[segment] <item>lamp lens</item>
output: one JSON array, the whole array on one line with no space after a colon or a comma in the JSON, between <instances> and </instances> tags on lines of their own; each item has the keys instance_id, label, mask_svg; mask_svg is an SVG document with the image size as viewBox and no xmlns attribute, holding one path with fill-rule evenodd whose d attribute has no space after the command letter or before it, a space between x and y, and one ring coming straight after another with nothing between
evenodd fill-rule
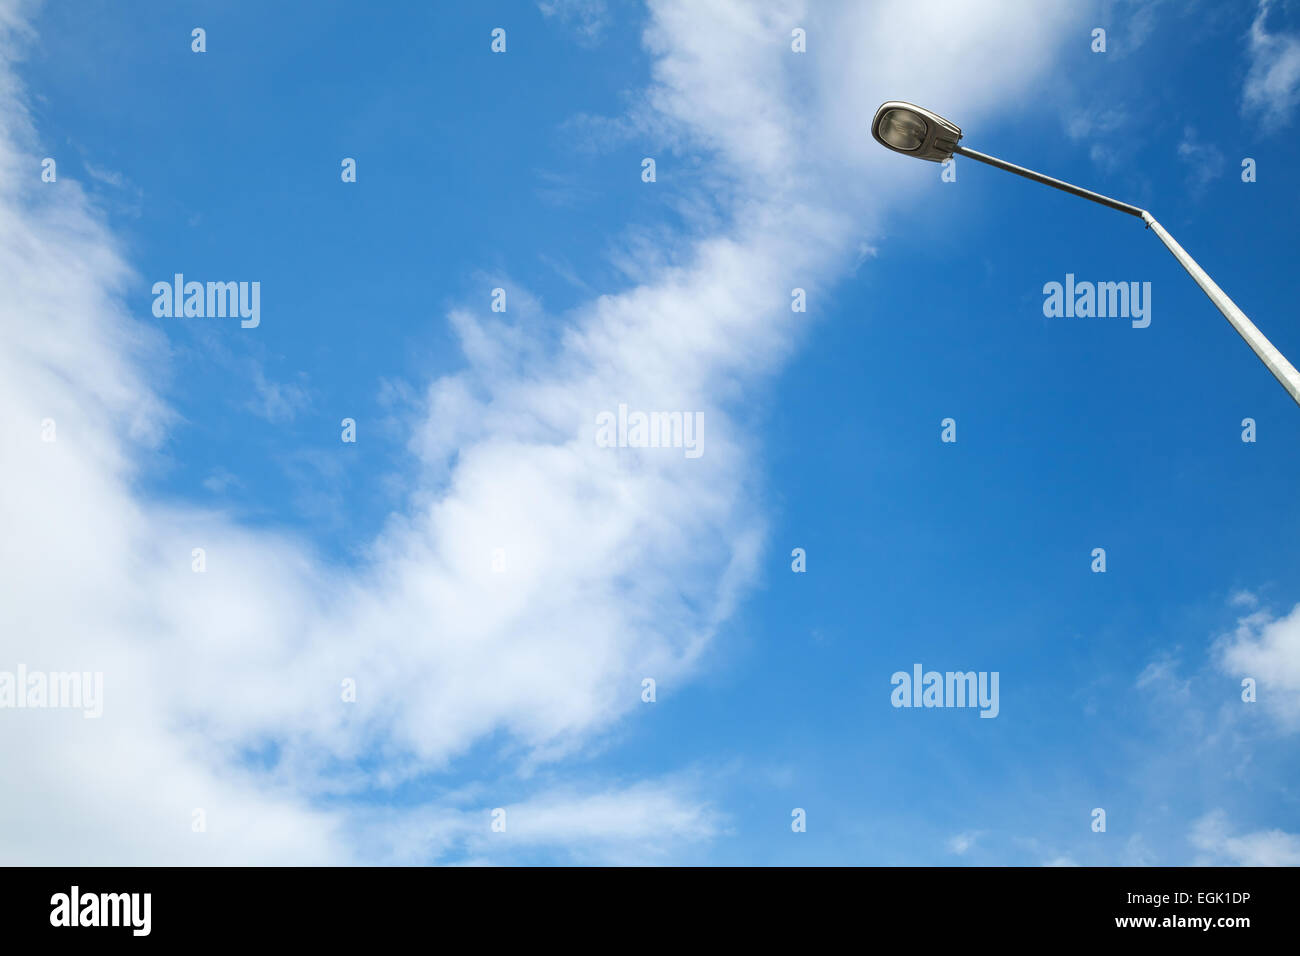
<instances>
[{"instance_id":1,"label":"lamp lens","mask_svg":"<svg viewBox=\"0 0 1300 956\"><path fill-rule=\"evenodd\" d=\"M883 116L878 128L881 138L897 149L908 151L916 150L923 144L927 130L927 126L923 119L911 111L896 108L891 110Z\"/></svg>"}]
</instances>

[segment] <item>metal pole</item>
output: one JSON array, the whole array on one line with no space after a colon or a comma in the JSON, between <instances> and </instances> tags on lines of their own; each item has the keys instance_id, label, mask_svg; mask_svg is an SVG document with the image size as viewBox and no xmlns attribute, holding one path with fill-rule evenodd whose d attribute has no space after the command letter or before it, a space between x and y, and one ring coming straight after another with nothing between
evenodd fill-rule
<instances>
[{"instance_id":1,"label":"metal pole","mask_svg":"<svg viewBox=\"0 0 1300 956\"><path fill-rule=\"evenodd\" d=\"M1169 233L1145 210L1141 216L1178 261L1296 402L1300 405L1300 373L1263 334Z\"/></svg>"},{"instance_id":2,"label":"metal pole","mask_svg":"<svg viewBox=\"0 0 1300 956\"><path fill-rule=\"evenodd\" d=\"M1165 229L1145 210L959 145L954 153L1052 187L1142 219L1157 235L1177 260L1296 402L1300 406L1300 373L1265 336Z\"/></svg>"},{"instance_id":3,"label":"metal pole","mask_svg":"<svg viewBox=\"0 0 1300 956\"><path fill-rule=\"evenodd\" d=\"M954 153L1052 187L1095 202L1140 218L1144 216L1144 211L1139 208L1088 190L959 145Z\"/></svg>"}]
</instances>

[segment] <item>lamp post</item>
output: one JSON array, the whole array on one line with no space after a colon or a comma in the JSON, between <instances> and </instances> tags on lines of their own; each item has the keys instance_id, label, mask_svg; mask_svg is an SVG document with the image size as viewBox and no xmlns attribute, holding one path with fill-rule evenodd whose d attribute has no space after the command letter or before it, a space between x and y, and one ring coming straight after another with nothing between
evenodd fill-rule
<instances>
[{"instance_id":1,"label":"lamp post","mask_svg":"<svg viewBox=\"0 0 1300 956\"><path fill-rule=\"evenodd\" d=\"M1300 405L1300 373L1295 368L1163 227L1145 210L959 145L962 134L960 128L929 110L901 101L890 101L881 105L874 117L871 129L873 137L885 147L908 156L941 163L956 154L1052 187L1142 219L1156 234L1183 267L1296 402Z\"/></svg>"}]
</instances>

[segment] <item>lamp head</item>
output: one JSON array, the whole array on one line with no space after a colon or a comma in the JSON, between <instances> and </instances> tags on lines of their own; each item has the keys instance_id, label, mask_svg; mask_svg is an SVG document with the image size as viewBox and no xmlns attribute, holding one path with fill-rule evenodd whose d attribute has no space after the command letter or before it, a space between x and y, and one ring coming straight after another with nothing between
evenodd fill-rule
<instances>
[{"instance_id":1,"label":"lamp head","mask_svg":"<svg viewBox=\"0 0 1300 956\"><path fill-rule=\"evenodd\" d=\"M962 135L960 128L929 110L904 101L889 101L879 106L872 123L871 132L875 139L889 149L910 156L935 162L942 162L951 157Z\"/></svg>"}]
</instances>

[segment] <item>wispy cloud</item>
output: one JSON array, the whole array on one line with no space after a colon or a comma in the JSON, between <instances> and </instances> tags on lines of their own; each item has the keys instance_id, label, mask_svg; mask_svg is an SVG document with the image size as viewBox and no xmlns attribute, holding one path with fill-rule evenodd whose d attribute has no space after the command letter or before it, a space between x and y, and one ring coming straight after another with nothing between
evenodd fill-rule
<instances>
[{"instance_id":1,"label":"wispy cloud","mask_svg":"<svg viewBox=\"0 0 1300 956\"><path fill-rule=\"evenodd\" d=\"M1300 605L1296 605L1287 615L1276 617L1266 609L1257 610L1240 619L1234 631L1220 638L1216 645L1217 661L1222 671L1238 679L1253 678L1258 686L1258 705L1274 717L1281 728L1287 731L1300 730Z\"/></svg>"},{"instance_id":2,"label":"wispy cloud","mask_svg":"<svg viewBox=\"0 0 1300 956\"><path fill-rule=\"evenodd\" d=\"M949 839L947 846L950 852L957 855L964 855L975 846L979 838L983 835L983 831L967 831L956 835Z\"/></svg>"},{"instance_id":3,"label":"wispy cloud","mask_svg":"<svg viewBox=\"0 0 1300 956\"><path fill-rule=\"evenodd\" d=\"M83 161L83 166L90 177L98 181L119 188L126 185L126 178L119 172L96 166L88 161Z\"/></svg>"},{"instance_id":4,"label":"wispy cloud","mask_svg":"<svg viewBox=\"0 0 1300 956\"><path fill-rule=\"evenodd\" d=\"M251 363L253 394L244 406L259 416L274 424L292 422L299 412L309 407L311 403L311 394L305 382L305 376L300 375L298 382L279 382L268 380L260 363Z\"/></svg>"},{"instance_id":5,"label":"wispy cloud","mask_svg":"<svg viewBox=\"0 0 1300 956\"><path fill-rule=\"evenodd\" d=\"M1188 168L1188 182L1193 194L1203 193L1207 186L1222 175L1226 162L1223 152L1212 144L1201 142L1194 128L1186 127L1182 139L1177 148L1178 155Z\"/></svg>"},{"instance_id":6,"label":"wispy cloud","mask_svg":"<svg viewBox=\"0 0 1300 956\"><path fill-rule=\"evenodd\" d=\"M538 6L545 17L557 19L573 28L580 42L586 45L594 45L600 42L609 22L609 13L605 0L539 0Z\"/></svg>"},{"instance_id":7,"label":"wispy cloud","mask_svg":"<svg viewBox=\"0 0 1300 956\"><path fill-rule=\"evenodd\" d=\"M1300 35L1268 32L1266 21L1272 8L1272 0L1259 0L1259 7L1248 36L1249 69L1244 83L1242 101L1244 114L1258 118L1267 132L1289 125L1300 97Z\"/></svg>"},{"instance_id":8,"label":"wispy cloud","mask_svg":"<svg viewBox=\"0 0 1300 956\"><path fill-rule=\"evenodd\" d=\"M203 480L202 484L204 488L215 494L224 494L228 489L241 487L242 483L238 477L226 469L218 468Z\"/></svg>"},{"instance_id":9,"label":"wispy cloud","mask_svg":"<svg viewBox=\"0 0 1300 956\"><path fill-rule=\"evenodd\" d=\"M543 788L522 801L507 801L499 806L481 802L490 795L483 786L464 792L443 794L434 804L401 812L362 812L356 820L357 841L365 858L397 863L507 863L542 850L570 863L613 865L651 865L669 861L686 848L705 846L726 833L727 818L698 794L695 782L680 776L607 786L569 785Z\"/></svg>"},{"instance_id":10,"label":"wispy cloud","mask_svg":"<svg viewBox=\"0 0 1300 956\"><path fill-rule=\"evenodd\" d=\"M1196 820L1188 839L1202 856L1196 861L1196 865L1281 866L1300 866L1300 836L1277 829L1255 831L1247 833L1235 833L1224 810L1213 810Z\"/></svg>"},{"instance_id":11,"label":"wispy cloud","mask_svg":"<svg viewBox=\"0 0 1300 956\"><path fill-rule=\"evenodd\" d=\"M1256 594L1250 591L1244 590L1239 590L1232 593L1229 599L1229 603L1233 606L1248 607L1255 607L1258 603L1258 598Z\"/></svg>"},{"instance_id":12,"label":"wispy cloud","mask_svg":"<svg viewBox=\"0 0 1300 956\"><path fill-rule=\"evenodd\" d=\"M1065 122L1066 133L1072 141L1087 143L1090 157L1094 164L1107 171L1115 170L1123 161L1123 155L1128 138L1121 135L1131 124L1131 118L1127 111L1119 108L1109 107L1076 111L1067 116Z\"/></svg>"},{"instance_id":13,"label":"wispy cloud","mask_svg":"<svg viewBox=\"0 0 1300 956\"><path fill-rule=\"evenodd\" d=\"M0 403L15 425L3 431L6 492L0 500L0 576L16 584L0 622L15 657L73 661L106 674L103 722L3 721L4 765L25 783L0 795L4 813L29 823L0 835L8 859L48 862L322 862L364 854L356 813L315 801L323 791L374 801L381 787L448 770L477 746L506 742L533 764L559 762L602 738L639 707L642 678L684 683L755 577L765 535L748 404L793 350L802 323L789 310L790 287L823 288L851 267L893 200L907 191L896 163L859 134L883 87L915 73L913 57L890 39L920 32L936 38L929 66L909 88L974 119L1043 72L1072 13L1025 0L978 10L963 2L828 6L654 2L645 39L655 64L644 102L685 151L709 157L719 191L693 229L663 234L629 290L593 298L563 318L516 325L457 308L448 316L466 354L463 370L430 383L411 447L419 469L417 489L354 566L333 566L297 537L242 525L198 505L163 505L140 496L134 481L145 453L175 420L149 383L147 355L162 350L161 335L122 300L128 272L118 242L74 183L38 194L13 169L29 163L35 138L19 88L6 71L0 90L0 313L8 347L0 353ZM711 839L720 827L708 803L658 779L607 788L583 773L584 784L555 787L517 801L518 843L557 841L611 856ZM618 406L698 410L708 424L707 451L699 460L615 452L594 442L595 415ZM829 50L809 82L787 68L789 23L796 12ZM432 825L469 833L486 824L477 810L434 804L420 808ZM287 420L304 399L294 388L263 383L258 408L272 420ZM57 420L58 441L41 443L39 422ZM1001 53L1009 32L1021 37L1023 57ZM146 785L122 771L125 766L153 767ZM188 826L197 807L209 822L201 835ZM246 759L250 748L275 755L262 766ZM356 703L340 699L345 680L355 681ZM664 521L664 502L681 509L682 520Z\"/></svg>"}]
</instances>

